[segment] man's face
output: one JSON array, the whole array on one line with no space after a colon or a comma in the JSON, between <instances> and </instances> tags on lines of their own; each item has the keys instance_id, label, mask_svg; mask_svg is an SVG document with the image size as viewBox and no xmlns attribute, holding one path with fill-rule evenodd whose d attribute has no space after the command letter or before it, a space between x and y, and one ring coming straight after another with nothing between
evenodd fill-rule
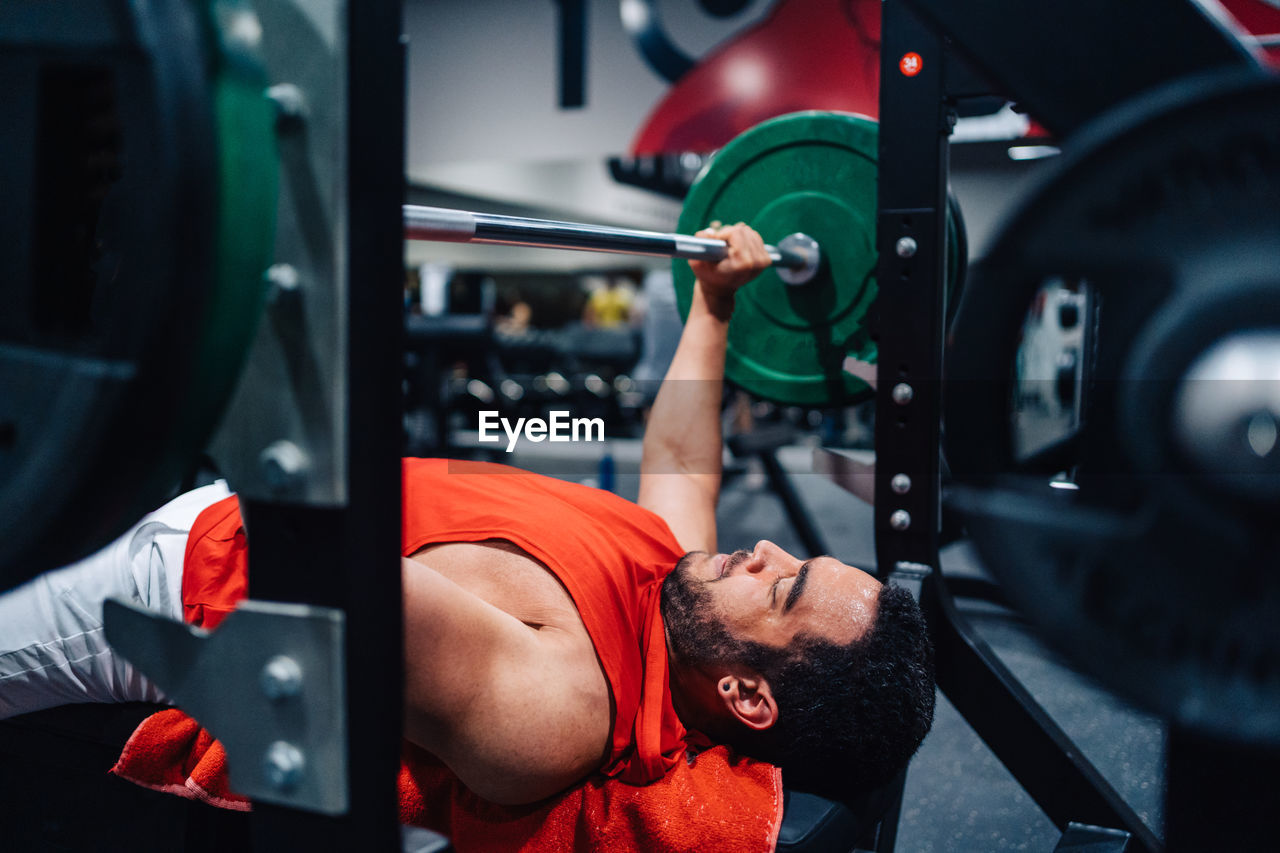
<instances>
[{"instance_id":1,"label":"man's face","mask_svg":"<svg viewBox=\"0 0 1280 853\"><path fill-rule=\"evenodd\" d=\"M871 575L826 556L804 561L792 556L771 542L761 540L751 552L739 551L729 555L692 552L681 559L663 587L663 614L676 651L702 657L727 631L730 637L776 648L785 647L801 632L844 646L862 636L874 621L880 585Z\"/></svg>"}]
</instances>

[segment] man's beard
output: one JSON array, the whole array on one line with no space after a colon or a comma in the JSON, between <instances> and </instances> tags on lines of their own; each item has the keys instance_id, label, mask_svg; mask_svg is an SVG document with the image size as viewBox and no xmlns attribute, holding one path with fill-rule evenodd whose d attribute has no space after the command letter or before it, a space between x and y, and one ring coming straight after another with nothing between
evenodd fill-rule
<instances>
[{"instance_id":1,"label":"man's beard","mask_svg":"<svg viewBox=\"0 0 1280 853\"><path fill-rule=\"evenodd\" d=\"M692 577L689 568L700 552L690 552L680 559L673 570L664 580L661 591L661 612L670 646L678 659L688 665L703 665L734 660L741 655L741 646L714 615L711 598L706 588L707 582Z\"/></svg>"}]
</instances>

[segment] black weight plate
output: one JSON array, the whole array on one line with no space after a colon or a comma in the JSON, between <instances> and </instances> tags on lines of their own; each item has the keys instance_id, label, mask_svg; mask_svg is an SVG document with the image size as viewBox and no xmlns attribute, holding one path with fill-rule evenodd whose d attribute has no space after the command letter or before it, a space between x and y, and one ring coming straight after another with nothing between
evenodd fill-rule
<instances>
[{"instance_id":1,"label":"black weight plate","mask_svg":"<svg viewBox=\"0 0 1280 853\"><path fill-rule=\"evenodd\" d=\"M1118 692L1180 723L1227 737L1280 744L1280 554L1272 505L1218 488L1219 472L1205 471L1179 452L1174 435L1175 401L1190 365L1216 342L1244 330L1280 331L1280 81L1236 74L1186 80L1107 115L1069 142L1061 163L1012 213L980 270L972 270L948 351L945 437L957 501L984 561L998 574L1012 600L1037 620L1063 651ZM1086 419L1078 440L1076 491L1050 489L1044 479L1018 474L1013 448L1013 367L1026 310L1040 285L1057 278L1087 282L1100 305Z\"/></svg>"},{"instance_id":2,"label":"black weight plate","mask_svg":"<svg viewBox=\"0 0 1280 853\"><path fill-rule=\"evenodd\" d=\"M0 518L5 518L5 535L0 538L0 589L89 553L109 541L171 495L212 429L210 414L230 383L196 371L213 356L205 326L218 305L236 301L217 292L228 266L219 170L229 159L219 146L228 57L212 26L212 5L173 0L137 4L121 0L87 0L73 5L24 2L6 5L0 56L7 92L0 143L7 203L0 212L1 297L6 307L0 314ZM262 257L248 286L260 294ZM261 187L264 175L251 170L247 176Z\"/></svg>"}]
</instances>

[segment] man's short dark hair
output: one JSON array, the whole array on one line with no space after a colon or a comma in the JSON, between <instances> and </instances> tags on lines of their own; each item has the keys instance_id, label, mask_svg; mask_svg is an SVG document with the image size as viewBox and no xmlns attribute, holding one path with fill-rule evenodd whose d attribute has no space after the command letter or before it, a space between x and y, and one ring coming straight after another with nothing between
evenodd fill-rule
<instances>
[{"instance_id":1,"label":"man's short dark hair","mask_svg":"<svg viewBox=\"0 0 1280 853\"><path fill-rule=\"evenodd\" d=\"M783 650L733 638L737 659L761 674L769 683L780 711L776 724L763 731L745 729L729 739L730 745L744 754L780 766L786 786L846 802L889 782L904 768L931 727L935 701L933 651L919 606L904 588L884 584L879 593L875 622L863 636L844 647L803 633Z\"/></svg>"}]
</instances>

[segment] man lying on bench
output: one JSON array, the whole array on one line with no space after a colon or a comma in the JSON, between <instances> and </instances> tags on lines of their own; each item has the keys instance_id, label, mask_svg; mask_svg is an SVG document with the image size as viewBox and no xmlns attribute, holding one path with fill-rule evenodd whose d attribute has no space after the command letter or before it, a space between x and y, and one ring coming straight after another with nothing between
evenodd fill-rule
<instances>
[{"instance_id":1,"label":"man lying on bench","mask_svg":"<svg viewBox=\"0 0 1280 853\"><path fill-rule=\"evenodd\" d=\"M534 803L594 777L641 785L657 780L709 740L782 767L788 786L843 800L888 781L904 767L931 725L934 698L931 651L920 611L908 593L828 556L801 561L768 541L728 554L717 553L715 512L721 476L720 406L727 331L737 289L770 263L759 234L741 224L701 232L728 241L729 255L718 263L692 262L697 277L686 327L646 428L638 505L596 489L483 463L406 459L404 469L405 737L439 758L472 792L497 804ZM0 596L0 718L70 702L164 701L158 689L107 646L101 628L102 600L111 595L212 628L245 592L246 524L224 486L214 484L179 497L99 553Z\"/></svg>"}]
</instances>

